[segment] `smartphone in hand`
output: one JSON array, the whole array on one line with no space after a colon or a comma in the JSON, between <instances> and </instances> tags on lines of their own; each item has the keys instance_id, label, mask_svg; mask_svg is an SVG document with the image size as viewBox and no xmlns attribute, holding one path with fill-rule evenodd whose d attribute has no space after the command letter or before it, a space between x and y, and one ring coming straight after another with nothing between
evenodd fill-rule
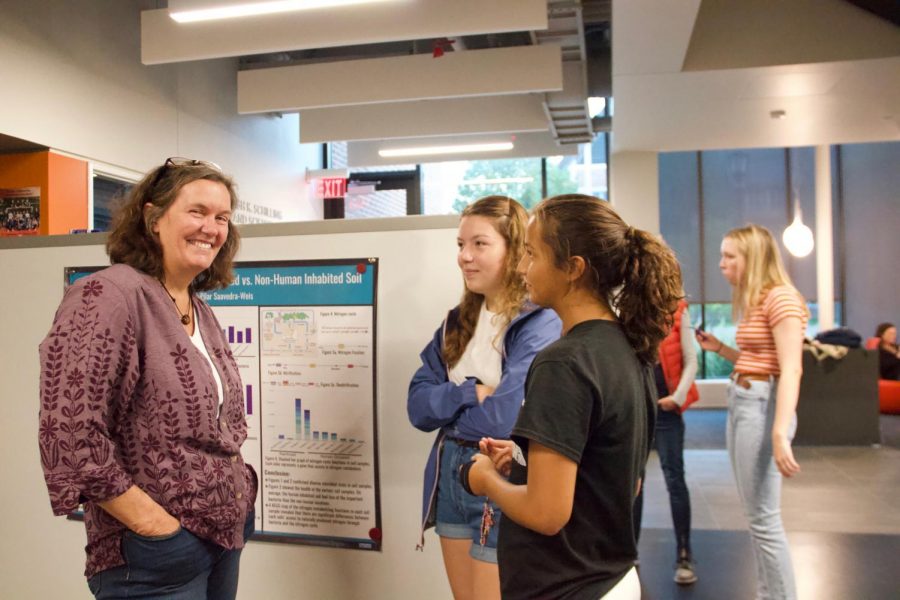
<instances>
[{"instance_id":1,"label":"smartphone in hand","mask_svg":"<svg viewBox=\"0 0 900 600\"><path fill-rule=\"evenodd\" d=\"M695 337L705 340L707 338L707 334L705 331L703 321L700 324L693 328L695 331Z\"/></svg>"}]
</instances>

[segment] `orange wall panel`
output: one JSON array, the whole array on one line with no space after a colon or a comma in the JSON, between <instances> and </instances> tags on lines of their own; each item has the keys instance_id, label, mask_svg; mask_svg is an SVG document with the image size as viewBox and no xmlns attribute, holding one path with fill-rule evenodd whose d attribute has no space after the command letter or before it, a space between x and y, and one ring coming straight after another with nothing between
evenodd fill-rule
<instances>
[{"instance_id":1,"label":"orange wall panel","mask_svg":"<svg viewBox=\"0 0 900 600\"><path fill-rule=\"evenodd\" d=\"M67 234L74 229L85 229L88 225L88 169L86 161L79 160L47 151L29 153L0 155L0 188L40 187L41 192L40 217L40 235Z\"/></svg>"},{"instance_id":2,"label":"orange wall panel","mask_svg":"<svg viewBox=\"0 0 900 600\"><path fill-rule=\"evenodd\" d=\"M84 229L88 227L88 170L86 161L76 159L49 152L49 174L48 189L49 206L48 213L49 221L47 234L67 234L74 229Z\"/></svg>"}]
</instances>

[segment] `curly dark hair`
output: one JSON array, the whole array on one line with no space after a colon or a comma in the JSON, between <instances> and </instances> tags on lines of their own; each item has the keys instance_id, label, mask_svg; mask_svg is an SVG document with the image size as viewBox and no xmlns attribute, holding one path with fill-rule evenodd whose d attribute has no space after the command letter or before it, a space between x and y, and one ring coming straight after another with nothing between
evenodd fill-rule
<instances>
[{"instance_id":1,"label":"curly dark hair","mask_svg":"<svg viewBox=\"0 0 900 600\"><path fill-rule=\"evenodd\" d=\"M136 185L118 208L114 216L112 229L107 240L106 249L112 264L122 263L162 280L164 276L163 256L157 233L153 233L153 227L173 203L184 186L194 181L202 179L222 183L229 193L231 209L235 208L238 202L234 181L211 164L200 161L192 161L186 164L172 164L168 162L152 170ZM203 291L225 288L233 281L233 260L240 244L240 236L234 224L229 220L227 238L210 267L198 275L191 284L192 291ZM144 210L149 203L152 207Z\"/></svg>"},{"instance_id":2,"label":"curly dark hair","mask_svg":"<svg viewBox=\"0 0 900 600\"><path fill-rule=\"evenodd\" d=\"M579 283L608 305L617 315L626 336L639 359L646 364L655 364L659 344L671 330L673 315L683 295L680 266L672 250L655 236L645 231L636 229L624 222L608 203L594 197L578 194L567 194L549 198L541 202L531 213L541 226L542 239L552 251L556 267L566 269L571 257L579 256L585 260L586 270Z\"/></svg>"}]
</instances>

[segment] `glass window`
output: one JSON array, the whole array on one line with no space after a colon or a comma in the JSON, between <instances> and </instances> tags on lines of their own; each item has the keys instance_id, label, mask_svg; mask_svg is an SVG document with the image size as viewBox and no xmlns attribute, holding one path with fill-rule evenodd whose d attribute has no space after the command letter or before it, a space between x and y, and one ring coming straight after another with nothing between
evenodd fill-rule
<instances>
[{"instance_id":1,"label":"glass window","mask_svg":"<svg viewBox=\"0 0 900 600\"><path fill-rule=\"evenodd\" d=\"M865 337L872 337L878 322L900 322L897 300L900 296L900 278L896 274L896 262L900 253L900 142L841 145L839 164L843 204L845 278L845 323Z\"/></svg>"},{"instance_id":2,"label":"glass window","mask_svg":"<svg viewBox=\"0 0 900 600\"><path fill-rule=\"evenodd\" d=\"M345 219L404 216L407 214L407 191L403 189L394 189L377 191L364 186L358 186L358 190L354 192L353 187L348 188L348 192L344 199L345 207Z\"/></svg>"},{"instance_id":3,"label":"glass window","mask_svg":"<svg viewBox=\"0 0 900 600\"><path fill-rule=\"evenodd\" d=\"M731 309L731 302L726 303L704 303L702 307L703 317L702 324L705 330L711 333L725 344L736 347L735 337L736 333L736 325L732 322ZM728 377L733 368L733 363L712 352L701 352L702 356L701 361L702 374L704 378L719 378Z\"/></svg>"},{"instance_id":4,"label":"glass window","mask_svg":"<svg viewBox=\"0 0 900 600\"><path fill-rule=\"evenodd\" d=\"M331 142L327 144L327 150L326 150L328 159L327 164L328 168L347 168L347 142Z\"/></svg>"},{"instance_id":5,"label":"glass window","mask_svg":"<svg viewBox=\"0 0 900 600\"><path fill-rule=\"evenodd\" d=\"M547 178L547 196L571 193L580 193L595 196L605 200L609 200L608 181L608 164L607 148L608 134L602 133L595 136L592 144L581 144L578 149L578 154L570 156L552 156L546 158Z\"/></svg>"},{"instance_id":6,"label":"glass window","mask_svg":"<svg viewBox=\"0 0 900 600\"><path fill-rule=\"evenodd\" d=\"M722 278L718 266L722 237L729 230L751 222L768 227L778 238L787 224L786 173L785 153L783 149L706 151L701 153L703 213L704 273L705 301L722 302L730 301L731 291L727 282Z\"/></svg>"},{"instance_id":7,"label":"glass window","mask_svg":"<svg viewBox=\"0 0 900 600\"><path fill-rule=\"evenodd\" d=\"M537 204L542 199L541 158L510 159L430 163L422 164L423 214L447 214L460 213L469 204L482 197L494 194L509 196L517 200L527 209Z\"/></svg>"},{"instance_id":8,"label":"glass window","mask_svg":"<svg viewBox=\"0 0 900 600\"><path fill-rule=\"evenodd\" d=\"M810 148L787 149L662 153L659 159L660 185L660 223L662 235L675 251L682 265L686 293L692 302L691 312L693 323L699 323L726 343L733 344L736 327L731 318L731 289L718 270L720 240L726 231L749 222L756 222L768 227L778 239L792 214L788 197L799 199L805 224L815 227L814 150ZM818 332L818 306L815 302L815 256L798 259L792 257L782 248L783 257L794 281L809 301L812 315L808 331L810 336ZM727 377L734 365L711 353L701 353L700 378Z\"/></svg>"},{"instance_id":9,"label":"glass window","mask_svg":"<svg viewBox=\"0 0 900 600\"><path fill-rule=\"evenodd\" d=\"M681 265L685 292L689 301L703 301L700 266L700 221L698 179L697 175L698 152L679 152L677 153L661 153L659 159L660 231L664 239L675 252Z\"/></svg>"},{"instance_id":10,"label":"glass window","mask_svg":"<svg viewBox=\"0 0 900 600\"><path fill-rule=\"evenodd\" d=\"M93 230L108 231L111 225L112 214L117 205L133 188L134 184L94 174L93 181Z\"/></svg>"}]
</instances>

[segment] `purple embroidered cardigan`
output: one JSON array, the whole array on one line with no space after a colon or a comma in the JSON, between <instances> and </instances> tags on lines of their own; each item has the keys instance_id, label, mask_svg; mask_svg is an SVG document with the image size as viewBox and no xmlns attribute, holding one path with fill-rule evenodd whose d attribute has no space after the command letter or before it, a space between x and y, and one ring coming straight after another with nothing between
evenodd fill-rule
<instances>
[{"instance_id":1,"label":"purple embroidered cardigan","mask_svg":"<svg viewBox=\"0 0 900 600\"><path fill-rule=\"evenodd\" d=\"M116 265L82 279L67 289L50 331L39 347L41 364L39 445L42 465L54 514L66 515L84 503L87 538L87 577L125 563L120 548L125 527L94 503L116 497L137 484L191 532L228 549L243 547L242 529L256 496L256 476L241 458L240 447L247 434L239 372L227 342L210 307L195 297L194 306L203 339L222 380L224 400L220 415L215 383L209 363L191 342L159 281L126 265Z\"/></svg>"}]
</instances>

